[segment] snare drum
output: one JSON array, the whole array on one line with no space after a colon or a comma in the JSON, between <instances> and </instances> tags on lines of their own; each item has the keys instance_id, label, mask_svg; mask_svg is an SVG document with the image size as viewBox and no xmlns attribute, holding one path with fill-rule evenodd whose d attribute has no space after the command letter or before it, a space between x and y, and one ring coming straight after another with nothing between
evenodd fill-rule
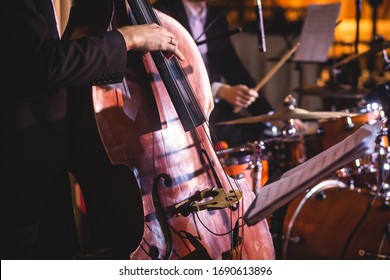
<instances>
[{"instance_id":1,"label":"snare drum","mask_svg":"<svg viewBox=\"0 0 390 280\"><path fill-rule=\"evenodd\" d=\"M292 168L297 166L302 163L307 159L303 136L297 136L299 137L280 138L276 139L269 143L269 145L267 148L272 159L276 166L283 170L288 170Z\"/></svg>"},{"instance_id":2,"label":"snare drum","mask_svg":"<svg viewBox=\"0 0 390 280\"><path fill-rule=\"evenodd\" d=\"M274 128L271 130L266 130L265 135L272 138L266 139L270 160L274 161L274 164L283 170L288 170L295 167L314 156L323 151L321 136L318 129L319 125L317 122L306 122L305 125L308 128L303 132L297 132L297 135L288 137L282 136L282 132Z\"/></svg>"},{"instance_id":3,"label":"snare drum","mask_svg":"<svg viewBox=\"0 0 390 280\"><path fill-rule=\"evenodd\" d=\"M234 179L238 179L245 178L249 185L253 187L253 181L252 177L256 175L256 178L259 178L259 185L262 186L265 184L269 177L268 172L268 161L265 155L263 155L259 149L259 155L255 155L254 152L256 145L252 143L247 143L249 144L238 147L225 149L217 151L223 168L227 175ZM257 160L260 160L261 164L257 170L256 168ZM260 174L253 174L259 169Z\"/></svg>"}]
</instances>

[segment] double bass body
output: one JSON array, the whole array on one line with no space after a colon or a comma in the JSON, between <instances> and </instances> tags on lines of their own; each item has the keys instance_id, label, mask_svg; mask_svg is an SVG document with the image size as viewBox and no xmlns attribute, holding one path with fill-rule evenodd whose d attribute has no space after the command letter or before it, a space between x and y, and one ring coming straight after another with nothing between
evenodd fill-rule
<instances>
[{"instance_id":1,"label":"double bass body","mask_svg":"<svg viewBox=\"0 0 390 280\"><path fill-rule=\"evenodd\" d=\"M244 181L234 181L226 175L213 150L210 133L206 121L188 129L183 128L183 116L179 117L169 92L150 53L142 54L129 52L127 73L123 83L104 86L93 86L92 91L94 111L100 136L112 164L126 165L135 175L142 199L144 226L142 239L137 248L130 255L130 259L274 259L274 251L270 234L265 220L251 227L246 226L242 217L254 198L254 194ZM160 24L175 34L179 42L179 48L187 59L180 65L185 76L175 76L173 80L185 79L189 83L206 120L213 106L212 96L206 70L201 57L193 40L186 30L172 18L156 11ZM117 9L114 14L118 17L118 24L129 24L122 17L124 9ZM133 184L128 188L137 188ZM86 208L88 213L88 202Z\"/></svg>"}]
</instances>

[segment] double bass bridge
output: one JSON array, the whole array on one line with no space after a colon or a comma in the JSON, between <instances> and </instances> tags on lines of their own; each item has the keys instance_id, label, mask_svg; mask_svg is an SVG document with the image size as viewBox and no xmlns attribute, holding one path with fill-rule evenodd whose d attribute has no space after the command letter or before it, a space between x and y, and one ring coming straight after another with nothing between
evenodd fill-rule
<instances>
[{"instance_id":1,"label":"double bass bridge","mask_svg":"<svg viewBox=\"0 0 390 280\"><path fill-rule=\"evenodd\" d=\"M216 210L228 208L233 208L241 200L242 196L242 191L235 189L228 192L221 188L215 189L205 189L199 192L187 199L181 202L174 205L173 207L176 214L179 215L187 216L192 213L197 212L204 210Z\"/></svg>"}]
</instances>

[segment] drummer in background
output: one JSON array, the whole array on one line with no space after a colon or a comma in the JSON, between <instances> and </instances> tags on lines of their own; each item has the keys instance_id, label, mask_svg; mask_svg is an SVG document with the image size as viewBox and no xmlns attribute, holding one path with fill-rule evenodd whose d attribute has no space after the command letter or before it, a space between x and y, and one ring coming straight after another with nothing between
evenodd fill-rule
<instances>
[{"instance_id":1,"label":"drummer in background","mask_svg":"<svg viewBox=\"0 0 390 280\"><path fill-rule=\"evenodd\" d=\"M255 115L267 114L274 110L264 95L251 89L255 87L256 83L247 70L238 56L229 36L200 45L198 47L206 66L211 84L211 89L214 96L215 106L210 116L210 124L211 128L217 137L218 141L226 141L229 146L236 146L250 142L256 141L262 138L266 124L262 123L241 125L215 125L216 123ZM210 5L204 0L158 0L154 5L155 8L175 19L185 27L196 41L202 41L224 33L229 31L229 25L225 14L223 10L214 6ZM238 113L233 112L235 107L240 107L245 109L246 115L242 112Z\"/></svg>"}]
</instances>

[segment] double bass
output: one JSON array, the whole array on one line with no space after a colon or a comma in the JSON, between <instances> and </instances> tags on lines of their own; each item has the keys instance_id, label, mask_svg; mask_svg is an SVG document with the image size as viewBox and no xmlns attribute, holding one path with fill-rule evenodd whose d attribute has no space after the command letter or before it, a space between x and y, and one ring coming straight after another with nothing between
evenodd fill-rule
<instances>
[{"instance_id":1,"label":"double bass","mask_svg":"<svg viewBox=\"0 0 390 280\"><path fill-rule=\"evenodd\" d=\"M124 167L134 178L128 188L136 189L139 193L140 200L138 212L142 214L143 225L142 233L135 249L130 252L129 259L274 259L274 250L267 222L264 220L251 227L247 226L243 220L244 213L254 199L254 195L245 180L234 180L225 173L212 145L214 139L213 134L208 125L208 117L213 107L213 101L206 69L197 47L189 33L174 19L152 8L148 1L130 0L129 1L89 1L99 9L89 23L80 13L76 19L70 18L65 34L67 39L101 32L124 25L155 23L163 26L176 35L180 49L187 60L180 62L174 57L170 58L163 52L142 53L129 51L128 56L126 75L122 83L99 86L92 86L92 103L98 132L111 165ZM85 201L87 216L94 216L93 211L99 208L96 199L89 209L89 198L93 197L93 185ZM102 15L106 15L106 21L102 20Z\"/></svg>"}]
</instances>

